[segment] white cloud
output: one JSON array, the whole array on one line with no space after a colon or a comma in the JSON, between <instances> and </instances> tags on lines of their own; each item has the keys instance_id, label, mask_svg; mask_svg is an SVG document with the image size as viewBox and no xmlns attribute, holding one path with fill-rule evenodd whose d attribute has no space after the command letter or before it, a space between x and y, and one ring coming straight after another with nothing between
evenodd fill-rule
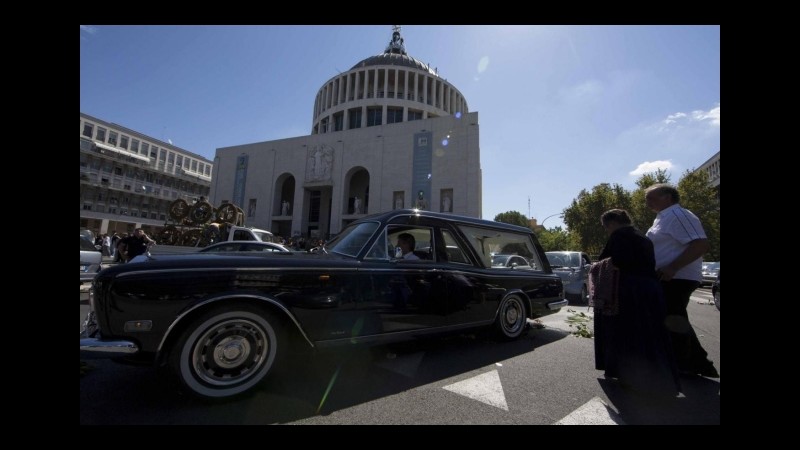
<instances>
[{"instance_id":1,"label":"white cloud","mask_svg":"<svg viewBox=\"0 0 800 450\"><path fill-rule=\"evenodd\" d=\"M668 115L667 118L662 121L663 126L660 127L658 131L662 132L667 131L671 128L680 128L707 121L710 126L715 127L720 127L720 104L716 103L714 107L707 111L703 110L695 110L688 114L681 112Z\"/></svg>"},{"instance_id":2,"label":"white cloud","mask_svg":"<svg viewBox=\"0 0 800 450\"><path fill-rule=\"evenodd\" d=\"M672 115L669 115L665 121L663 122L666 124L676 123L679 119L686 117L685 113L680 112Z\"/></svg>"},{"instance_id":3,"label":"white cloud","mask_svg":"<svg viewBox=\"0 0 800 450\"><path fill-rule=\"evenodd\" d=\"M644 174L649 173L655 172L660 169L668 171L673 168L673 163L669 160L658 160L656 161L646 161L639 164L633 171L629 172L629 175L637 177Z\"/></svg>"},{"instance_id":4,"label":"white cloud","mask_svg":"<svg viewBox=\"0 0 800 450\"><path fill-rule=\"evenodd\" d=\"M692 112L692 118L697 121L709 120L712 126L720 126L720 107L718 103L715 107L708 111L698 110Z\"/></svg>"}]
</instances>

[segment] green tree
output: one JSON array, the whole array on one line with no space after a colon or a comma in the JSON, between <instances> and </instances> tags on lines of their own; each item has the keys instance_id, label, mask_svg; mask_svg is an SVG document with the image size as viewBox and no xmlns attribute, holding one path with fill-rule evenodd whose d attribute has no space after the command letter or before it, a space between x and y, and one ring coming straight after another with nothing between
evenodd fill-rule
<instances>
[{"instance_id":1,"label":"green tree","mask_svg":"<svg viewBox=\"0 0 800 450\"><path fill-rule=\"evenodd\" d=\"M569 207L564 210L564 221L571 233L575 235L579 245L578 249L588 253L594 258L600 253L607 239L607 235L600 224L600 216L609 209L618 208L629 210L631 205L631 194L619 184L602 183L594 187L590 193L583 189Z\"/></svg>"},{"instance_id":2,"label":"green tree","mask_svg":"<svg viewBox=\"0 0 800 450\"><path fill-rule=\"evenodd\" d=\"M521 213L517 211L510 211L502 213L495 215L494 221L522 226L530 229L529 220Z\"/></svg>"},{"instance_id":3,"label":"green tree","mask_svg":"<svg viewBox=\"0 0 800 450\"><path fill-rule=\"evenodd\" d=\"M645 199L645 190L651 186L658 183L670 183L671 177L665 169L659 169L655 172L643 174L636 182L638 188L631 193L631 209L629 211L634 226L642 232L646 232L650 227L655 219L656 213L647 207Z\"/></svg>"},{"instance_id":4,"label":"green tree","mask_svg":"<svg viewBox=\"0 0 800 450\"><path fill-rule=\"evenodd\" d=\"M700 220L711 247L709 252L702 258L707 261L720 261L720 211L715 189L710 185L706 171L702 170L686 171L683 175L677 186L681 198L680 205L693 212Z\"/></svg>"},{"instance_id":5,"label":"green tree","mask_svg":"<svg viewBox=\"0 0 800 450\"><path fill-rule=\"evenodd\" d=\"M712 248L703 258L708 261L720 261L720 211L715 189L709 183L707 173L703 171L691 171L687 170L683 175L676 186L681 198L680 205L691 211L699 218ZM655 217L656 213L647 208L645 201L645 190L656 183L670 183L670 176L663 169L656 172L643 175L636 182L637 188L631 195L632 203L631 212L634 225L643 232L649 229Z\"/></svg>"},{"instance_id":6,"label":"green tree","mask_svg":"<svg viewBox=\"0 0 800 450\"><path fill-rule=\"evenodd\" d=\"M573 234L559 227L555 227L551 229L542 229L536 233L539 241L545 251L575 250L579 250L579 245Z\"/></svg>"}]
</instances>

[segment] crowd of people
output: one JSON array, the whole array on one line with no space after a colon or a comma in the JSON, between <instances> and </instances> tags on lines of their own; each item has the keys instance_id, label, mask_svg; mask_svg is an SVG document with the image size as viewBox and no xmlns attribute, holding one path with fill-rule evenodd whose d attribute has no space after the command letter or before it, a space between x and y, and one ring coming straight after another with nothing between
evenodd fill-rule
<instances>
[{"instance_id":1,"label":"crowd of people","mask_svg":"<svg viewBox=\"0 0 800 450\"><path fill-rule=\"evenodd\" d=\"M114 263L124 263L139 255L144 254L150 246L154 245L156 241L148 236L142 228L136 228L131 236L127 233L118 234L116 231L111 234L98 234L95 240L94 244L101 252L103 256L111 257Z\"/></svg>"}]
</instances>

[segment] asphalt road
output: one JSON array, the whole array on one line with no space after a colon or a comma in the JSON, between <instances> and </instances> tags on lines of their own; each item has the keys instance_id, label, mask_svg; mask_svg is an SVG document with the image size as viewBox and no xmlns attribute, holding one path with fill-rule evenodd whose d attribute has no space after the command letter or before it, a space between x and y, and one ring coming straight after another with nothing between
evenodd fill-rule
<instances>
[{"instance_id":1,"label":"asphalt road","mask_svg":"<svg viewBox=\"0 0 800 450\"><path fill-rule=\"evenodd\" d=\"M90 361L90 370L80 378L80 424L560 424L720 424L720 379L682 378L683 394L674 399L652 398L605 381L601 371L594 370L593 340L572 335L566 319L578 312L588 313L585 307L568 307L544 319L544 328L530 330L522 339L509 343L499 342L480 332L389 346L337 349L292 358L279 372L270 374L260 388L243 396L220 402L199 400L179 392L170 381L151 367L124 365L105 360ZM698 289L689 305L689 316L701 342L719 371L720 367L720 315L710 301L709 289ZM81 323L89 306L81 301Z\"/></svg>"}]
</instances>

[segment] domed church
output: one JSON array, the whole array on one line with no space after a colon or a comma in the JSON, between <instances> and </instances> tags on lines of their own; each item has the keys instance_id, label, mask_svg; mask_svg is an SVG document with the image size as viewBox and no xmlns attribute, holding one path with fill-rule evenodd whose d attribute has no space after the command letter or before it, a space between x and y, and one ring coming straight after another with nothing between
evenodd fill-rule
<instances>
[{"instance_id":1,"label":"domed church","mask_svg":"<svg viewBox=\"0 0 800 450\"><path fill-rule=\"evenodd\" d=\"M325 239L338 233L348 223L366 215L394 209L415 208L481 218L482 207L478 112L469 112L467 101L458 89L439 76L438 71L407 53L400 26L394 26L391 39L383 52L360 61L349 70L326 81L316 94L310 135L221 148L216 151L210 201L215 205L232 202L244 208L246 225L269 230L282 237L300 236Z\"/></svg>"}]
</instances>

